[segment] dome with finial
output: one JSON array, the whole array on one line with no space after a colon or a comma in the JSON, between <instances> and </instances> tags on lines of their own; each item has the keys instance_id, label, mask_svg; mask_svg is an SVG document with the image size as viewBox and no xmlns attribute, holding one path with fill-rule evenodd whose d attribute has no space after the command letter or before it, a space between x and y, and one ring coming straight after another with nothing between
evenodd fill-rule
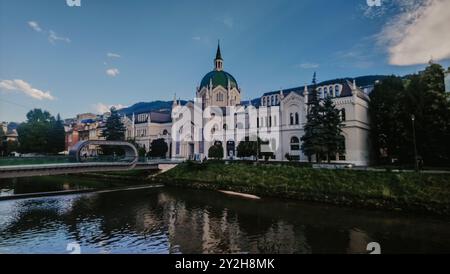
<instances>
[{"instance_id":1,"label":"dome with finial","mask_svg":"<svg viewBox=\"0 0 450 274\"><path fill-rule=\"evenodd\" d=\"M216 57L214 61L215 65L215 69L204 76L202 80L201 79L200 89L206 87L208 88L212 83L212 88L216 87L221 86L225 89L227 89L229 84L231 89L235 88L238 89L238 85L236 79L232 75L228 73L223 70L223 61L220 46L220 42L217 49Z\"/></svg>"}]
</instances>

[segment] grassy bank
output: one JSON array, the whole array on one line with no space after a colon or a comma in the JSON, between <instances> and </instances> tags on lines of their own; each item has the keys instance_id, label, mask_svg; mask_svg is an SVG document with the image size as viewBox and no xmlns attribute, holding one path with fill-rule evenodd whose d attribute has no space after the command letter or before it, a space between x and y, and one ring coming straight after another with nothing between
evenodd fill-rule
<instances>
[{"instance_id":1,"label":"grassy bank","mask_svg":"<svg viewBox=\"0 0 450 274\"><path fill-rule=\"evenodd\" d=\"M450 215L450 174L429 174L407 173L377 172L346 170L328 170L276 165L252 165L235 163L231 164L215 163L199 164L185 163L157 177L158 180L169 185L196 188L217 189L239 191L256 195L296 199L308 201L325 202L340 205L421 212Z\"/></svg>"}]
</instances>

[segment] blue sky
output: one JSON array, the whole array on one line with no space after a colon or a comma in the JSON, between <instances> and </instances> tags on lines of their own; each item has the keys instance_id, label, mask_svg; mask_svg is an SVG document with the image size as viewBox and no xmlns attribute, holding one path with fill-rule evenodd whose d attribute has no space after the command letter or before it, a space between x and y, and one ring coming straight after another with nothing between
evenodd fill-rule
<instances>
[{"instance_id":1,"label":"blue sky","mask_svg":"<svg viewBox=\"0 0 450 274\"><path fill-rule=\"evenodd\" d=\"M369 7L365 0L265 0L193 1L171 0L158 1L136 0L81 0L81 7L68 7L65 0L0 0L0 121L23 121L28 110L35 107L42 108L66 118L85 112L96 112L110 105L128 106L140 101L171 100L175 94L184 99L192 99L196 88L203 76L212 69L218 38L221 42L225 70L234 75L243 91L244 99L260 96L263 92L302 85L311 81L313 72L317 71L319 81L340 77L352 77L370 74L408 74L424 68L425 58L414 59L421 50L411 45L414 37L390 37L397 33L406 33L394 28L402 24L405 16L418 10L423 1L385 0L381 7ZM448 67L448 39L437 28L429 29L421 21L407 30L412 35L431 35L425 38L431 51L424 53ZM430 0L436 10L421 8L431 17L442 10L443 0ZM450 12L448 8L442 16L447 19Z\"/></svg>"}]
</instances>

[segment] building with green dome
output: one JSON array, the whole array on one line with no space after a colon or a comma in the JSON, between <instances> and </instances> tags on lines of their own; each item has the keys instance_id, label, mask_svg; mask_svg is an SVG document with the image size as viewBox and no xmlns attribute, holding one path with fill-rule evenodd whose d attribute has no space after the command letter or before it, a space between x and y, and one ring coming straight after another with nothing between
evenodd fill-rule
<instances>
[{"instance_id":1,"label":"building with green dome","mask_svg":"<svg viewBox=\"0 0 450 274\"><path fill-rule=\"evenodd\" d=\"M206 74L201 80L196 90L195 99L184 104L174 98L172 109L172 128L170 132L172 140L170 155L175 158L194 159L203 159L208 157L209 149L214 146L222 147L224 158L238 158L237 147L241 141L259 138L265 141L265 145L261 147L261 151L271 156L271 160L284 161L288 160L308 161L308 157L301 152L301 139L305 132L304 127L307 121L308 103L313 89L316 88L320 100L330 97L338 110L345 125L342 131L343 141L342 145L343 151L334 155L329 155L331 163L350 163L356 165L368 165L370 156L368 109L369 97L362 87L358 87L355 79L346 78L330 80L315 84L302 86L288 89L265 92L258 98L248 101L242 101L242 92L235 77L224 70L224 62L219 43L214 61L214 69ZM368 84L358 78L363 83Z\"/></svg>"},{"instance_id":2,"label":"building with green dome","mask_svg":"<svg viewBox=\"0 0 450 274\"><path fill-rule=\"evenodd\" d=\"M225 107L238 105L241 101L241 92L235 78L229 73L223 70L223 60L219 43L217 50L216 56L214 60L214 70L206 74L202 79L196 93L196 97L202 100L203 109L209 106Z\"/></svg>"}]
</instances>

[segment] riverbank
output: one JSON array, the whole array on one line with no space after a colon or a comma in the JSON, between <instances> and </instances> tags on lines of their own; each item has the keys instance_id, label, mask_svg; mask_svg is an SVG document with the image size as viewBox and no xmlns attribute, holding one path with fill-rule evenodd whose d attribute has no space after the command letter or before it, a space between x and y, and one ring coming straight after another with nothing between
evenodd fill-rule
<instances>
[{"instance_id":1,"label":"riverbank","mask_svg":"<svg viewBox=\"0 0 450 274\"><path fill-rule=\"evenodd\" d=\"M246 193L264 197L270 197L285 198L355 207L383 209L419 213L431 213L450 217L450 176L445 174L400 173L347 170L336 170L316 169L283 165L253 165L238 163L229 163L209 162L205 164L184 163L169 171L156 177L155 181L171 186L184 187L197 189L224 190Z\"/></svg>"}]
</instances>

